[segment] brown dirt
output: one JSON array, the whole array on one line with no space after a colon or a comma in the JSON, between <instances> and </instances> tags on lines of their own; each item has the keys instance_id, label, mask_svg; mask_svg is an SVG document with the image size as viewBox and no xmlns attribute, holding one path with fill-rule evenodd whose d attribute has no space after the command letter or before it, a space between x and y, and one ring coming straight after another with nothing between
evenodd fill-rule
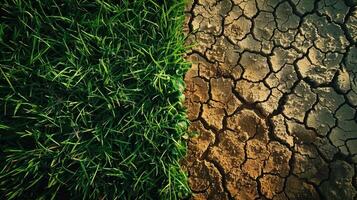
<instances>
[{"instance_id":1,"label":"brown dirt","mask_svg":"<svg viewBox=\"0 0 357 200\"><path fill-rule=\"evenodd\" d=\"M284 200L317 199L357 199L357 14L357 0L193 0L187 4L186 12L187 16L186 31L188 45L194 45L186 57L194 64L186 75L186 105L191 123L190 130L199 133L197 137L190 138L188 142L189 153L182 164L189 174L189 184L193 192L191 199L235 199L239 200L262 199Z\"/></svg>"}]
</instances>

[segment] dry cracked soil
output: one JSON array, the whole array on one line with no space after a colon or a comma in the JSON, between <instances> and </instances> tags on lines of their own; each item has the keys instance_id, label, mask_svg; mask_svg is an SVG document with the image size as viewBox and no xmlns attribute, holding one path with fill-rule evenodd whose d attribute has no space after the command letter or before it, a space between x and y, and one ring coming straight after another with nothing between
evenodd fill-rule
<instances>
[{"instance_id":1,"label":"dry cracked soil","mask_svg":"<svg viewBox=\"0 0 357 200\"><path fill-rule=\"evenodd\" d=\"M259 199L288 200L304 200L313 199L344 200L357 199L357 46L357 0L193 0L186 5L186 23L185 30L190 50L187 54L187 60L193 63L192 67L185 76L186 88L185 94L186 98L185 103L191 123L190 130L199 134L188 140L188 153L183 165L189 176L189 185L193 192L191 199L244 200Z\"/></svg>"}]
</instances>

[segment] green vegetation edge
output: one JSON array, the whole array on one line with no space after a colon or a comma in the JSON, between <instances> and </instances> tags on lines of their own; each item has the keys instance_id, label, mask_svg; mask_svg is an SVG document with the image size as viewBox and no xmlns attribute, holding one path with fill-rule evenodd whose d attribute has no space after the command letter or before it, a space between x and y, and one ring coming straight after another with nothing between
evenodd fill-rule
<instances>
[{"instance_id":1,"label":"green vegetation edge","mask_svg":"<svg viewBox=\"0 0 357 200\"><path fill-rule=\"evenodd\" d=\"M190 194L186 175L181 169L179 163L187 151L184 138L187 134L188 121L182 103L184 86L183 77L189 65L183 58L185 52L184 37L182 32L184 17L184 1L124 0L115 1L105 0L36 0L32 1L4 0L0 4L0 199L181 199Z\"/></svg>"}]
</instances>

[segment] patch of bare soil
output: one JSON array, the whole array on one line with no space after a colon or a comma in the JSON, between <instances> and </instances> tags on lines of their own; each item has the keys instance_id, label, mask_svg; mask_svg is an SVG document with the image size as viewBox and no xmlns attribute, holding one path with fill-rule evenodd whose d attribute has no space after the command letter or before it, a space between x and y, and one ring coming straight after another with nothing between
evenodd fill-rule
<instances>
[{"instance_id":1,"label":"patch of bare soil","mask_svg":"<svg viewBox=\"0 0 357 200\"><path fill-rule=\"evenodd\" d=\"M196 137L190 138L188 142L189 152L183 164L189 175L189 183L193 193L192 199L215 199L219 200L232 199L243 200L258 199L289 200L314 199L348 200L357 198L357 15L357 0L194 0L189 2L186 9L187 19L185 30L187 34L187 44L193 46L186 58L194 64L185 77L186 86L186 105L191 123L190 130L200 134Z\"/></svg>"}]
</instances>

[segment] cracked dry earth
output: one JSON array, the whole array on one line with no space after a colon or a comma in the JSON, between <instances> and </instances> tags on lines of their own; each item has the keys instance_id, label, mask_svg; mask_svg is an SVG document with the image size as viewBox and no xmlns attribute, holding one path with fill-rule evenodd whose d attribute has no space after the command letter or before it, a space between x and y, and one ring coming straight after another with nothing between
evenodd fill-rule
<instances>
[{"instance_id":1,"label":"cracked dry earth","mask_svg":"<svg viewBox=\"0 0 357 200\"><path fill-rule=\"evenodd\" d=\"M297 200L319 199L344 200L357 199L357 46L357 0L196 0L188 3L186 10L187 20L185 31L187 35L187 45L193 45L186 59L194 64L185 76L186 88L186 105L191 123L190 130L199 134L188 141L188 155L182 164L189 174L189 184L193 192L191 199L227 199L248 200L252 199Z\"/></svg>"}]
</instances>

